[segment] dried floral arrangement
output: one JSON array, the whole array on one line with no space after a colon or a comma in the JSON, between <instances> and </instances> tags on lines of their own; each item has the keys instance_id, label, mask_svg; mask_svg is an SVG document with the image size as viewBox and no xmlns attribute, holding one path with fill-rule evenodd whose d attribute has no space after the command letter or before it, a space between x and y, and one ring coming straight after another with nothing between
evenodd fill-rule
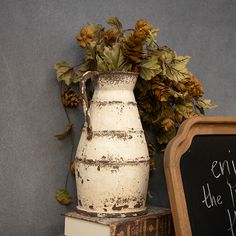
<instances>
[{"instance_id":1,"label":"dried floral arrangement","mask_svg":"<svg viewBox=\"0 0 236 236\"><path fill-rule=\"evenodd\" d=\"M78 83L83 73L90 70L102 72L117 71L129 71L138 72L139 76L134 91L142 123L145 128L151 130L156 137L157 143L162 144L167 144L175 135L181 123L186 119L203 114L205 109L211 108L215 107L209 99L202 99L204 92L200 81L188 70L187 65L190 59L190 56L180 56L174 51L166 46L159 46L156 39L159 29L153 28L150 23L145 20L141 19L137 21L133 29L123 29L122 23L116 17L112 17L107 20L108 29L99 24L89 24L82 28L76 38L81 46L85 51L83 62L77 66L73 66L65 62L55 64L57 79L61 84L62 101L69 121L64 133L55 136L59 139L63 139L70 132L73 127L68 115L67 108L74 107L80 104L80 94L70 86ZM154 148L152 144L148 144L151 160L151 168L154 168L153 152ZM66 193L62 191L57 194L62 203Z\"/></svg>"}]
</instances>

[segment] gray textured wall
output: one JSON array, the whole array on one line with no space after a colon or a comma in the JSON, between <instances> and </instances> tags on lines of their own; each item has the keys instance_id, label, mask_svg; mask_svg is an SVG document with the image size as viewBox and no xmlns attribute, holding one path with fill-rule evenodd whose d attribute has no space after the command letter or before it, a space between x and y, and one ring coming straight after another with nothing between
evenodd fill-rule
<instances>
[{"instance_id":1,"label":"gray textured wall","mask_svg":"<svg viewBox=\"0 0 236 236\"><path fill-rule=\"evenodd\" d=\"M161 46L165 44L173 48L180 54L193 56L189 67L201 80L206 92L206 96L212 99L219 107L208 115L236 116L236 78L236 68L235 64L236 48L236 0L148 0L142 1L128 0L124 1L106 0L89 1L81 0L0 0L0 7L0 174L0 236L53 236L63 232L63 217L59 215L71 209L59 205L55 200L55 191L64 185L70 152L70 138L61 143L54 139L53 135L61 131L66 122L66 118L59 99L59 93L53 69L54 62L66 60L72 63L78 63L81 53L74 38L83 24L90 22L99 22L104 23L105 19L113 15L118 16L127 27L132 26L138 18L146 18L154 25L160 27L159 42ZM160 178L153 188L156 192L157 204L162 205L167 204L164 180ZM80 111L74 111L73 118L76 128L80 129L83 119ZM70 177L69 186L74 194L74 180ZM162 175L160 167L157 175ZM77 131L75 137L76 141L79 135Z\"/></svg>"}]
</instances>

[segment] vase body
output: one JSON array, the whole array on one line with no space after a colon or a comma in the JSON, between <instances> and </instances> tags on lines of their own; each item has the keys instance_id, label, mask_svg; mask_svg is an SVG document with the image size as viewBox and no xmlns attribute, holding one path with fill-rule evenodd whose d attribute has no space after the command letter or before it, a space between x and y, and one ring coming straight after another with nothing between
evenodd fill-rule
<instances>
[{"instance_id":1,"label":"vase body","mask_svg":"<svg viewBox=\"0 0 236 236\"><path fill-rule=\"evenodd\" d=\"M87 122L85 122L76 154L76 179L78 202L77 210L87 215L92 215L100 217L122 217L143 214L146 209L145 205L148 186L149 174L149 156L145 138L138 112L137 106L133 92L137 78L137 73L114 72L109 73L101 73L93 80L94 88L94 93L89 107L91 130L92 128L91 137L88 138Z\"/></svg>"}]
</instances>

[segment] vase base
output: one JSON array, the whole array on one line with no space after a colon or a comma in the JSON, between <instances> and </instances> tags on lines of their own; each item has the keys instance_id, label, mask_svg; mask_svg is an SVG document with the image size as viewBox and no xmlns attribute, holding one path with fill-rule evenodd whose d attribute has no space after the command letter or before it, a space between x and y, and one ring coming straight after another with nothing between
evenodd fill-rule
<instances>
[{"instance_id":1,"label":"vase base","mask_svg":"<svg viewBox=\"0 0 236 236\"><path fill-rule=\"evenodd\" d=\"M114 212L110 213L104 212L94 212L83 210L78 207L76 207L76 211L80 214L86 216L93 217L106 218L104 217L113 218L117 218L134 217L144 215L147 213L147 209L146 207L142 210L141 211L121 212Z\"/></svg>"}]
</instances>

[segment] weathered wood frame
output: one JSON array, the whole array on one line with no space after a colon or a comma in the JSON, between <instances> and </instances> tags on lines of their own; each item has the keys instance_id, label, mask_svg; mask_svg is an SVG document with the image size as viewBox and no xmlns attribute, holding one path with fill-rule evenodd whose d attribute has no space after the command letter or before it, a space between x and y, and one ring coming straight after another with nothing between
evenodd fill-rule
<instances>
[{"instance_id":1,"label":"weathered wood frame","mask_svg":"<svg viewBox=\"0 0 236 236\"><path fill-rule=\"evenodd\" d=\"M204 116L193 118L186 121L181 125L176 136L167 146L164 157L164 166L167 185L171 208L174 222L175 232L177 236L191 236L192 234L188 213L186 202L181 174L180 165L180 160L183 154L187 151L191 144L192 140L195 135L227 135L236 134L236 117L209 117Z\"/></svg>"}]
</instances>

